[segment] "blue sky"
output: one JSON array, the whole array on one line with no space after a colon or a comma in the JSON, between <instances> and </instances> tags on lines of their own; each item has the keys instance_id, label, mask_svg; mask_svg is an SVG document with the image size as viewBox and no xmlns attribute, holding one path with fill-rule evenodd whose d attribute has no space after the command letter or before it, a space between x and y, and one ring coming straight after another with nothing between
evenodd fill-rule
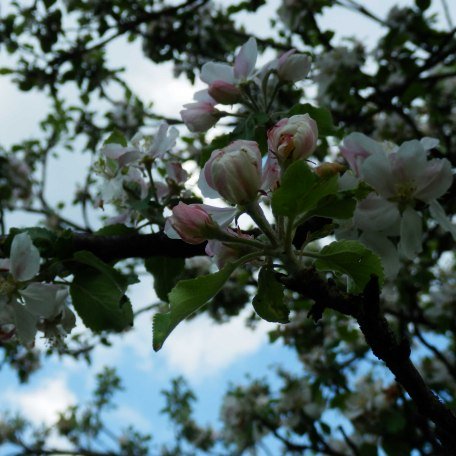
<instances>
[{"instance_id":1,"label":"blue sky","mask_svg":"<svg viewBox=\"0 0 456 456\"><path fill-rule=\"evenodd\" d=\"M13 372L4 367L0 372L0 409L7 408L20 411L36 423L43 421L50 423L56 416L57 411L73 403L89 399L95 375L104 365L115 366L123 379L125 390L117 396L118 409L110 416L114 426L132 424L144 431L153 431L156 442L170 440L172 435L168 422L158 414L164 403L159 392L169 386L169 380L178 375L185 375L199 398L196 414L204 423L216 419L221 398L229 383L243 382L247 374L257 377L271 376L273 363L294 370L299 368L295 355L279 344L268 345L267 332L275 326L263 321L254 333L244 326L245 313L224 325L216 326L204 315L178 327L158 354L151 350L151 314L143 314L135 323L135 328L125 335L113 337L113 347L95 349L93 366L52 358L46 361L43 368L32 377L28 385L20 386ZM184 78L172 79L172 65L165 64L157 66L144 59L139 45L118 41L110 49L110 59L114 65L126 66L126 78L145 101L154 101L157 111L165 115L177 117L182 105L191 101L195 91L203 87L200 83L192 87ZM0 78L0 98L2 102L0 113L0 143L7 145L38 133L37 125L48 103L41 94L33 92L21 93L5 78ZM88 165L88 155L66 153L51 162L49 182L46 191L49 201L54 203L63 199L70 199L78 182L82 182ZM354 35L364 43L373 43L380 32L375 24L339 8L333 8L321 21L322 25L336 29L339 37ZM253 25L250 16L242 14L239 20L261 37L267 34L269 17L273 14L280 2L270 0ZM138 309L155 301L151 279L145 279L129 292L134 306ZM371 0L363 2L381 16L394 4L410 4L412 1ZM35 223L36 217L16 213L10 220L10 226L29 226ZM64 215L78 219L79 214L70 206ZM456 18L456 3L449 1L454 20ZM7 61L7 56L0 54L1 61Z\"/></svg>"}]
</instances>

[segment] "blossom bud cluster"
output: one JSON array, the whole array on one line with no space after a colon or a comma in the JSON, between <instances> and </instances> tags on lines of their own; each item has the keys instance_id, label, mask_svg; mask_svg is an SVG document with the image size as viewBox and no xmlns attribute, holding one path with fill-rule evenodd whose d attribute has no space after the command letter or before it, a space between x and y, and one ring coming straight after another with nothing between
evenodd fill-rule
<instances>
[{"instance_id":1,"label":"blossom bud cluster","mask_svg":"<svg viewBox=\"0 0 456 456\"><path fill-rule=\"evenodd\" d=\"M75 326L75 317L73 313L67 306L68 290L66 286L38 281L34 281L39 272L41 259L38 250L27 233L20 233L15 236L11 244L10 255L9 259L3 259L0 263L0 338L4 340L17 336L22 343L30 344L34 341L37 331L43 328L46 336L55 340L65 336Z\"/></svg>"},{"instance_id":2,"label":"blossom bud cluster","mask_svg":"<svg viewBox=\"0 0 456 456\"><path fill-rule=\"evenodd\" d=\"M275 84L292 83L305 79L310 69L310 59L305 55L299 54L293 49L272 60L256 71L255 66L257 59L257 44L255 38L251 38L240 48L232 66L227 63L209 62L202 67L200 79L208 85L207 89L196 92L194 96L194 102L185 105L181 113L182 119L191 132L203 132L214 126L221 117L226 114L215 108L216 104L231 105L243 102L250 83L260 88L265 79L268 84L270 76L275 75Z\"/></svg>"},{"instance_id":3,"label":"blossom bud cluster","mask_svg":"<svg viewBox=\"0 0 456 456\"><path fill-rule=\"evenodd\" d=\"M227 258L237 256L242 249L225 244L242 239L249 241L250 237L243 234L238 230L228 229L236 214L248 210L262 197L267 197L279 186L282 172L293 161L305 159L316 149L318 133L316 122L307 114L280 120L268 133L268 153L264 164L259 146L255 141L237 140L223 148L214 150L200 173L199 186L204 196L210 198L221 198L227 203L237 207L218 208L206 205L196 204L188 205L181 203L174 207L172 216L168 218L165 230L169 237L178 238L195 245L211 239L206 250L210 256L214 256L219 265L224 263Z\"/></svg>"}]
</instances>

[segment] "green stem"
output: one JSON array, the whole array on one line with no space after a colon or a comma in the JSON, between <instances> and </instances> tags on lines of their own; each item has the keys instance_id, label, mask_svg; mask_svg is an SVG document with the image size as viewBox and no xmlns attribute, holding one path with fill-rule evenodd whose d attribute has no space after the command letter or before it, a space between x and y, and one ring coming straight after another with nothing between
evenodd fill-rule
<instances>
[{"instance_id":1,"label":"green stem","mask_svg":"<svg viewBox=\"0 0 456 456\"><path fill-rule=\"evenodd\" d=\"M263 211L257 201L253 201L245 206L246 211L258 226L269 239L271 241L272 245L276 247L279 244L275 233L272 227L266 218Z\"/></svg>"},{"instance_id":2,"label":"green stem","mask_svg":"<svg viewBox=\"0 0 456 456\"><path fill-rule=\"evenodd\" d=\"M270 113L269 112L272 106L274 100L276 96L281 85L280 82L278 82L275 87L273 91L270 99L268 104L267 105L266 109L266 113Z\"/></svg>"},{"instance_id":3,"label":"green stem","mask_svg":"<svg viewBox=\"0 0 456 456\"><path fill-rule=\"evenodd\" d=\"M306 256L312 258L318 259L320 258L324 258L324 256L314 252L305 251L301 251L299 254L299 255Z\"/></svg>"},{"instance_id":4,"label":"green stem","mask_svg":"<svg viewBox=\"0 0 456 456\"><path fill-rule=\"evenodd\" d=\"M217 239L224 243L240 244L257 249L264 250L267 246L261 242L255 240L242 238L230 235L230 234L223 233L223 234L224 235Z\"/></svg>"}]
</instances>

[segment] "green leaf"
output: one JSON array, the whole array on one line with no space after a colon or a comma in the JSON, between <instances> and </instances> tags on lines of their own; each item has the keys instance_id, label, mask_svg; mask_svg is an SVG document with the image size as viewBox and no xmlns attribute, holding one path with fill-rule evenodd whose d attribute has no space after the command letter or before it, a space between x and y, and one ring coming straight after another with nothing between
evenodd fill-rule
<instances>
[{"instance_id":1,"label":"green leaf","mask_svg":"<svg viewBox=\"0 0 456 456\"><path fill-rule=\"evenodd\" d=\"M145 264L146 270L152 274L154 278L154 289L159 299L168 302L168 294L176 284L185 266L185 260L182 258L176 258L164 257L158 256L160 257L152 257L145 260Z\"/></svg>"},{"instance_id":2,"label":"green leaf","mask_svg":"<svg viewBox=\"0 0 456 456\"><path fill-rule=\"evenodd\" d=\"M321 257L316 260L315 265L319 271L331 271L348 275L353 281L355 286L353 291L356 293L362 292L373 274L379 278L380 283L383 283L384 274L381 262L379 257L359 242L351 240L343 240L334 242L324 247L319 254Z\"/></svg>"},{"instance_id":3,"label":"green leaf","mask_svg":"<svg viewBox=\"0 0 456 456\"><path fill-rule=\"evenodd\" d=\"M98 258L89 251L81 251L74 254L74 258L79 264L76 269L70 291L74 308L87 327L97 332L105 330L121 331L133 325L133 312L129 299L124 295L130 281L118 271Z\"/></svg>"},{"instance_id":4,"label":"green leaf","mask_svg":"<svg viewBox=\"0 0 456 456\"><path fill-rule=\"evenodd\" d=\"M274 272L271 268L263 267L260 271L258 279L258 292L252 303L257 314L263 319L270 322L285 323L289 323L289 309L284 302L284 298L283 293L284 287L276 280Z\"/></svg>"},{"instance_id":5,"label":"green leaf","mask_svg":"<svg viewBox=\"0 0 456 456\"><path fill-rule=\"evenodd\" d=\"M113 143L115 144L119 144L122 146L126 147L128 144L128 142L124 135L120 131L116 130L114 130L109 137L105 140L104 145Z\"/></svg>"},{"instance_id":6,"label":"green leaf","mask_svg":"<svg viewBox=\"0 0 456 456\"><path fill-rule=\"evenodd\" d=\"M347 219L352 217L356 206L356 200L349 196L340 193L335 195L329 195L323 198L319 201L317 205L312 211L312 216L314 215L322 217L326 217L334 219Z\"/></svg>"},{"instance_id":7,"label":"green leaf","mask_svg":"<svg viewBox=\"0 0 456 456\"><path fill-rule=\"evenodd\" d=\"M153 321L153 348L156 352L161 348L164 342L171 332L178 324L197 310L219 292L232 273L241 262L229 263L223 268L216 273L178 282L168 295L169 301L169 312L155 315Z\"/></svg>"},{"instance_id":8,"label":"green leaf","mask_svg":"<svg viewBox=\"0 0 456 456\"><path fill-rule=\"evenodd\" d=\"M329 178L321 178L310 170L310 169L304 161L297 161L288 167L284 175L281 186L273 193L272 200L272 207L275 214L283 216L294 217L301 215L314 208L321 199L328 195L337 193L338 189L338 176L333 176Z\"/></svg>"}]
</instances>

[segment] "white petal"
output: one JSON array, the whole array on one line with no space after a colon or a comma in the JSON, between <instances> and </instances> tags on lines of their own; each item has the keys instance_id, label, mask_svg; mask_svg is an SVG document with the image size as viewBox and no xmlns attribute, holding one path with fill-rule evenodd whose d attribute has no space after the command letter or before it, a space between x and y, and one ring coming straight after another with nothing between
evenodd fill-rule
<instances>
[{"instance_id":1,"label":"white petal","mask_svg":"<svg viewBox=\"0 0 456 456\"><path fill-rule=\"evenodd\" d=\"M435 200L434 200L429 203L430 212L432 216L439 224L441 228L450 233L456 242L456 225L452 223L450 219L447 216L442 206Z\"/></svg>"},{"instance_id":2,"label":"white petal","mask_svg":"<svg viewBox=\"0 0 456 456\"><path fill-rule=\"evenodd\" d=\"M40 257L38 249L34 245L29 235L25 232L17 235L14 238L11 245L10 262L10 271L15 280L20 281L26 281L31 279L38 274L40 266Z\"/></svg>"},{"instance_id":3,"label":"white petal","mask_svg":"<svg viewBox=\"0 0 456 456\"><path fill-rule=\"evenodd\" d=\"M420 176L416 179L417 189L414 194L414 197L423 201L427 202L438 198L447 192L453 181L453 176L450 162L446 159L435 159L427 162L425 169Z\"/></svg>"},{"instance_id":4,"label":"white petal","mask_svg":"<svg viewBox=\"0 0 456 456\"><path fill-rule=\"evenodd\" d=\"M205 197L214 199L216 198L220 198L220 196L218 192L208 185L208 184L205 177L204 170L205 169L201 170L200 175L198 181L198 186Z\"/></svg>"},{"instance_id":5,"label":"white petal","mask_svg":"<svg viewBox=\"0 0 456 456\"><path fill-rule=\"evenodd\" d=\"M393 227L398 223L400 216L399 210L396 205L375 194L371 194L366 198L358 203L354 213L353 219L355 226L363 230L378 232L388 230Z\"/></svg>"},{"instance_id":6,"label":"white petal","mask_svg":"<svg viewBox=\"0 0 456 456\"><path fill-rule=\"evenodd\" d=\"M152 144L147 152L148 155L153 158L161 157L175 145L175 142L178 135L178 130L174 127L170 127L166 122L162 122L159 127L154 137Z\"/></svg>"},{"instance_id":7,"label":"white petal","mask_svg":"<svg viewBox=\"0 0 456 456\"><path fill-rule=\"evenodd\" d=\"M368 232L364 232L361 236L359 240L369 248L380 256L386 277L391 278L395 278L400 268L400 262L398 252L396 247L391 240L379 233Z\"/></svg>"},{"instance_id":8,"label":"white petal","mask_svg":"<svg viewBox=\"0 0 456 456\"><path fill-rule=\"evenodd\" d=\"M338 183L340 192L341 191L346 191L356 189L359 183L359 179L355 176L351 170L348 170L340 177Z\"/></svg>"},{"instance_id":9,"label":"white petal","mask_svg":"<svg viewBox=\"0 0 456 456\"><path fill-rule=\"evenodd\" d=\"M241 48L235 60L234 67L234 75L236 79L244 79L248 77L252 72L255 66L257 58L257 44L255 39L252 36Z\"/></svg>"},{"instance_id":10,"label":"white petal","mask_svg":"<svg viewBox=\"0 0 456 456\"><path fill-rule=\"evenodd\" d=\"M68 296L68 289L65 287L53 284L43 283L30 283L25 289L20 291L20 295L24 298L26 304L26 308L33 314L47 319L55 317L61 312L66 300Z\"/></svg>"},{"instance_id":11,"label":"white petal","mask_svg":"<svg viewBox=\"0 0 456 456\"><path fill-rule=\"evenodd\" d=\"M400 183L406 181L416 181L425 172L428 165L426 152L419 140L405 141L398 149L397 153L390 155L392 172L397 183Z\"/></svg>"},{"instance_id":12,"label":"white petal","mask_svg":"<svg viewBox=\"0 0 456 456\"><path fill-rule=\"evenodd\" d=\"M387 199L395 195L395 180L392 174L390 163L386 154L383 152L373 154L366 158L362 164L361 169L361 177L381 195Z\"/></svg>"},{"instance_id":13,"label":"white petal","mask_svg":"<svg viewBox=\"0 0 456 456\"><path fill-rule=\"evenodd\" d=\"M33 342L37 331L37 326L38 318L27 310L24 306L18 303L14 303L14 315L16 331L18 336L20 340L23 344L29 344Z\"/></svg>"},{"instance_id":14,"label":"white petal","mask_svg":"<svg viewBox=\"0 0 456 456\"><path fill-rule=\"evenodd\" d=\"M399 250L402 255L411 260L415 258L417 254L422 251L422 219L419 213L408 206L402 214L401 224Z\"/></svg>"},{"instance_id":15,"label":"white petal","mask_svg":"<svg viewBox=\"0 0 456 456\"><path fill-rule=\"evenodd\" d=\"M174 239L182 239L181 237L174 228L173 228L169 218L168 218L165 223L164 232L169 238Z\"/></svg>"},{"instance_id":16,"label":"white petal","mask_svg":"<svg viewBox=\"0 0 456 456\"><path fill-rule=\"evenodd\" d=\"M207 83L209 85L218 80L233 84L235 81L233 69L229 64L213 62L209 62L204 64L202 68L200 77L202 81Z\"/></svg>"},{"instance_id":17,"label":"white petal","mask_svg":"<svg viewBox=\"0 0 456 456\"><path fill-rule=\"evenodd\" d=\"M237 209L233 207L226 207L224 208L216 207L204 204L199 204L211 217L217 224L224 228L228 226L232 221L237 213Z\"/></svg>"},{"instance_id":18,"label":"white petal","mask_svg":"<svg viewBox=\"0 0 456 456\"><path fill-rule=\"evenodd\" d=\"M195 92L193 97L194 99L195 100L199 102L206 103L214 105L216 104L216 102L209 94L207 89L206 89ZM192 106L196 103L191 103ZM184 105L185 108L188 105Z\"/></svg>"},{"instance_id":19,"label":"white petal","mask_svg":"<svg viewBox=\"0 0 456 456\"><path fill-rule=\"evenodd\" d=\"M439 144L439 140L435 138L429 137L423 137L420 141L423 147L426 151L435 148L437 148Z\"/></svg>"}]
</instances>

